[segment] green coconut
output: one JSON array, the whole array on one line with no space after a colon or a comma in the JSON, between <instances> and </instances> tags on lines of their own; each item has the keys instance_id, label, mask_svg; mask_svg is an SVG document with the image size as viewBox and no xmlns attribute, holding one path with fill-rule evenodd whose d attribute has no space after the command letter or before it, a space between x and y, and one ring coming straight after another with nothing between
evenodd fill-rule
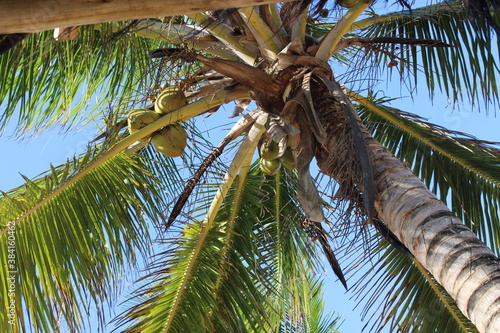
<instances>
[{"instance_id":1,"label":"green coconut","mask_svg":"<svg viewBox=\"0 0 500 333\"><path fill-rule=\"evenodd\" d=\"M353 8L356 4L359 1L357 0L341 0L336 3L345 8Z\"/></svg>"},{"instance_id":2,"label":"green coconut","mask_svg":"<svg viewBox=\"0 0 500 333\"><path fill-rule=\"evenodd\" d=\"M280 168L281 163L280 163L279 159L274 159L272 160L262 159L262 157L259 163L259 166L261 170L264 174L269 175L271 176L276 174Z\"/></svg>"},{"instance_id":3,"label":"green coconut","mask_svg":"<svg viewBox=\"0 0 500 333\"><path fill-rule=\"evenodd\" d=\"M177 157L183 154L185 148L187 144L187 134L185 130L181 125L177 124L173 124L166 127L155 133L152 137L151 142L157 150L167 156L172 157Z\"/></svg>"},{"instance_id":4,"label":"green coconut","mask_svg":"<svg viewBox=\"0 0 500 333\"><path fill-rule=\"evenodd\" d=\"M283 155L281 156L280 160L284 167L288 169L292 170L296 168L295 160L293 154L293 153L290 147L288 147L285 151Z\"/></svg>"},{"instance_id":5,"label":"green coconut","mask_svg":"<svg viewBox=\"0 0 500 333\"><path fill-rule=\"evenodd\" d=\"M185 96L183 91L179 88L174 86L169 86L164 89L157 98L155 102L155 111L162 115L166 114L188 104Z\"/></svg>"},{"instance_id":6,"label":"green coconut","mask_svg":"<svg viewBox=\"0 0 500 333\"><path fill-rule=\"evenodd\" d=\"M148 109L142 108L138 108L140 109L135 109L130 112L127 120L129 133L132 134L144 127L154 122L159 119L160 115L157 113Z\"/></svg>"},{"instance_id":7,"label":"green coconut","mask_svg":"<svg viewBox=\"0 0 500 333\"><path fill-rule=\"evenodd\" d=\"M269 160L273 160L278 158L279 154L279 148L278 143L275 142L271 140L272 141L263 141L259 148L260 155L262 159Z\"/></svg>"}]
</instances>

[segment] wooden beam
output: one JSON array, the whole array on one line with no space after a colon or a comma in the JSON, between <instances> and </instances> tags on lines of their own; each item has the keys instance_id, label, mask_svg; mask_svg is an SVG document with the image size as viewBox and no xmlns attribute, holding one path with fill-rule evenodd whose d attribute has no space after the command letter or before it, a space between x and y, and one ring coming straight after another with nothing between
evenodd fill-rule
<instances>
[{"instance_id":1,"label":"wooden beam","mask_svg":"<svg viewBox=\"0 0 500 333\"><path fill-rule=\"evenodd\" d=\"M0 0L0 34L21 33L30 33L59 28L125 20L177 15L195 13L226 8L242 7L277 2L279 0Z\"/></svg>"}]
</instances>

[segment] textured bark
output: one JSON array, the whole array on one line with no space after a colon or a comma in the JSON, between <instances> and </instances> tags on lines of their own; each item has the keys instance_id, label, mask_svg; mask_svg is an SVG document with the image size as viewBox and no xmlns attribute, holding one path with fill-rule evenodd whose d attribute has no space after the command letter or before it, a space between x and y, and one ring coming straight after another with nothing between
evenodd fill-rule
<instances>
[{"instance_id":1,"label":"textured bark","mask_svg":"<svg viewBox=\"0 0 500 333\"><path fill-rule=\"evenodd\" d=\"M500 333L500 261L488 247L454 215L444 203L439 200L411 170L370 135L361 123L372 165L375 187L375 211L391 231L412 253L419 262L429 271L454 299L460 309L476 326L483 333ZM318 149L316 156L320 169L326 174L334 178L342 184L352 186L362 193L363 187L356 159L352 157L352 149L341 141L349 141L349 130L338 102L328 96L321 86L315 85L315 106L322 123L326 125L327 145ZM348 176L349 171L355 175Z\"/></svg>"},{"instance_id":2,"label":"textured bark","mask_svg":"<svg viewBox=\"0 0 500 333\"><path fill-rule=\"evenodd\" d=\"M423 182L385 148L370 136L367 138L372 160L376 187L375 207L377 212L390 229L449 293L454 299L461 310L476 326L480 332L491 333L500 332L500 261L488 247L484 244L430 191L426 187Z\"/></svg>"},{"instance_id":3,"label":"textured bark","mask_svg":"<svg viewBox=\"0 0 500 333\"><path fill-rule=\"evenodd\" d=\"M37 32L62 27L76 26L133 19L167 16L196 13L206 11L235 7L242 7L277 2L272 0L190 0L183 1L171 0L43 0L2 0L0 14L0 34L23 33ZM281 2L291 0L279 0Z\"/></svg>"}]
</instances>

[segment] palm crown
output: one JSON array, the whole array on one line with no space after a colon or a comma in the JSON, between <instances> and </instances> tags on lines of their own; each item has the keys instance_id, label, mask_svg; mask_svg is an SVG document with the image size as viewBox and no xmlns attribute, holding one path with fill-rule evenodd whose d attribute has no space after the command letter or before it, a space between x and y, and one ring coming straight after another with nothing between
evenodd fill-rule
<instances>
[{"instance_id":1,"label":"palm crown","mask_svg":"<svg viewBox=\"0 0 500 333\"><path fill-rule=\"evenodd\" d=\"M0 58L6 83L0 89L4 105L2 126L18 113L18 129L38 131L60 123L70 129L100 116L105 125L102 135L92 142L87 152L2 195L2 239L13 244L0 249L4 269L0 272L2 293L8 296L10 271L16 271L14 297L3 298L7 309L15 298L15 316L8 312L0 314L5 327L50 331L60 326L60 317L75 331L81 330L86 304L94 304L103 323L102 305L115 302L119 282L126 269L136 269L143 258L150 263L138 282L124 312L113 321L125 331L203 332L287 331L328 332L335 328L337 319L322 315L321 280L313 273L320 267L322 251L342 283L360 298L368 298L367 311L374 311L373 327L390 326L409 331L438 332L474 331L493 332L500 327L497 302L498 252L500 231L498 218L499 152L497 143L485 142L429 123L414 114L388 107L388 99L371 93L369 82L378 78L378 72L367 70L374 61L399 71L410 85L423 77L431 93L439 87L455 102L465 100L473 104L499 100L495 79L498 73L490 27L480 20L468 21L461 1L449 1L381 15L369 8L370 2L358 1L335 8L339 18L321 19L323 3L308 12L307 2L274 4L172 17L80 27L75 41L54 42L49 31L32 35ZM236 100L235 124L215 148L197 121ZM190 139L181 157L163 156L155 150L154 134L179 123ZM128 112L140 106L143 112L160 112L158 104L169 88L181 100L161 110L161 115L133 129L126 130ZM339 236L347 246L359 246L362 256L345 256L340 265L327 239ZM360 281L348 282L345 273L371 264L376 263ZM104 113L94 97L108 102L112 97L114 106ZM331 66L349 64L346 74L334 76ZM367 78L368 85L356 84L355 77ZM316 180L314 160L324 178ZM451 211L435 197L451 202ZM380 303L383 310L369 310ZM494 27L497 17L489 15ZM153 237L161 244L151 246Z\"/></svg>"}]
</instances>

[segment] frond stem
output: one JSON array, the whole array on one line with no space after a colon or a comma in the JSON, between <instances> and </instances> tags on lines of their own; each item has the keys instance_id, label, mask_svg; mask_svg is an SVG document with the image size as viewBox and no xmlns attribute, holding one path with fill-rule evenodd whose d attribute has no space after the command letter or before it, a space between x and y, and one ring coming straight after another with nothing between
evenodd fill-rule
<instances>
[{"instance_id":1,"label":"frond stem","mask_svg":"<svg viewBox=\"0 0 500 333\"><path fill-rule=\"evenodd\" d=\"M281 230L283 226L282 225L281 210L282 212L281 191L281 176L282 170L280 168L275 176L276 181L275 190L275 209L276 215L275 215L277 231L277 248L281 248L283 240L282 239L282 235ZM277 259L278 263L277 268L277 280L282 282L283 273L282 268L283 257L281 251L277 251Z\"/></svg>"},{"instance_id":2,"label":"frond stem","mask_svg":"<svg viewBox=\"0 0 500 333\"><path fill-rule=\"evenodd\" d=\"M197 261L199 255L211 228L217 213L223 201L237 174L246 160L248 155L253 155L258 142L265 130L264 126L267 121L267 113L258 118L241 145L226 173L225 177L222 181L203 222L201 232L197 241L196 247L194 248L189 260L189 263L183 276L182 281L179 286L176 294L165 325L162 332L167 332L173 321L174 317L183 295L186 286Z\"/></svg>"},{"instance_id":3,"label":"frond stem","mask_svg":"<svg viewBox=\"0 0 500 333\"><path fill-rule=\"evenodd\" d=\"M298 18L292 25L291 38L292 42L295 38L299 37L302 43L306 42L305 41L305 38L307 23L309 8L308 8L302 12Z\"/></svg>"},{"instance_id":4,"label":"frond stem","mask_svg":"<svg viewBox=\"0 0 500 333\"><path fill-rule=\"evenodd\" d=\"M372 1L359 0L337 23L324 38L321 43L317 51L315 56L323 61L327 61L333 53L342 37L346 33L347 33L354 22L359 16L363 14L366 9L371 5Z\"/></svg>"},{"instance_id":5,"label":"frond stem","mask_svg":"<svg viewBox=\"0 0 500 333\"><path fill-rule=\"evenodd\" d=\"M405 124L392 114L368 99L346 88L347 96L352 99L383 117L418 139L436 151L442 154L448 158L454 161L458 164L494 184L500 186L499 182L486 175L472 166L464 160L455 156L450 154L441 148L436 144L429 140Z\"/></svg>"},{"instance_id":6,"label":"frond stem","mask_svg":"<svg viewBox=\"0 0 500 333\"><path fill-rule=\"evenodd\" d=\"M15 226L49 201L77 182L89 173L124 150L131 145L167 125L180 121L184 121L200 114L210 109L233 100L249 98L249 92L245 89L240 89L236 88L230 91L222 91L212 96L208 96L187 105L164 116L158 120L120 141L108 151L98 157L87 166L66 182L49 194L35 205L14 220ZM7 232L8 228L0 229L0 236Z\"/></svg>"},{"instance_id":7,"label":"frond stem","mask_svg":"<svg viewBox=\"0 0 500 333\"><path fill-rule=\"evenodd\" d=\"M433 277L422 265L418 260L412 259L414 263L418 269L420 271L436 294L443 303L448 311L463 331L464 332L469 332L469 330L463 323L461 319L457 316L456 311L451 305L440 289L439 289L436 281Z\"/></svg>"},{"instance_id":8,"label":"frond stem","mask_svg":"<svg viewBox=\"0 0 500 333\"><path fill-rule=\"evenodd\" d=\"M437 16L439 11L446 11L448 12L454 10L456 11L462 9L463 5L461 1L444 1L440 3L435 3L430 5L411 10L411 12L407 10L403 11L395 12L383 15L373 15L355 22L348 28L347 32L365 28L372 25L397 19L405 17L418 18L423 18L423 16L418 14L421 12L427 14L430 12Z\"/></svg>"},{"instance_id":9,"label":"frond stem","mask_svg":"<svg viewBox=\"0 0 500 333\"><path fill-rule=\"evenodd\" d=\"M277 32L281 37L281 38L285 39L287 38L287 34L284 28L283 27L283 23L280 16L279 11L279 9L277 3L270 3L272 4L268 4L269 11L274 23L275 28L276 26Z\"/></svg>"},{"instance_id":10,"label":"frond stem","mask_svg":"<svg viewBox=\"0 0 500 333\"><path fill-rule=\"evenodd\" d=\"M376 15L354 22L347 30L347 32L351 32L355 30L361 29L371 25L388 21L402 17L404 15L394 14L387 14L385 15Z\"/></svg>"}]
</instances>

